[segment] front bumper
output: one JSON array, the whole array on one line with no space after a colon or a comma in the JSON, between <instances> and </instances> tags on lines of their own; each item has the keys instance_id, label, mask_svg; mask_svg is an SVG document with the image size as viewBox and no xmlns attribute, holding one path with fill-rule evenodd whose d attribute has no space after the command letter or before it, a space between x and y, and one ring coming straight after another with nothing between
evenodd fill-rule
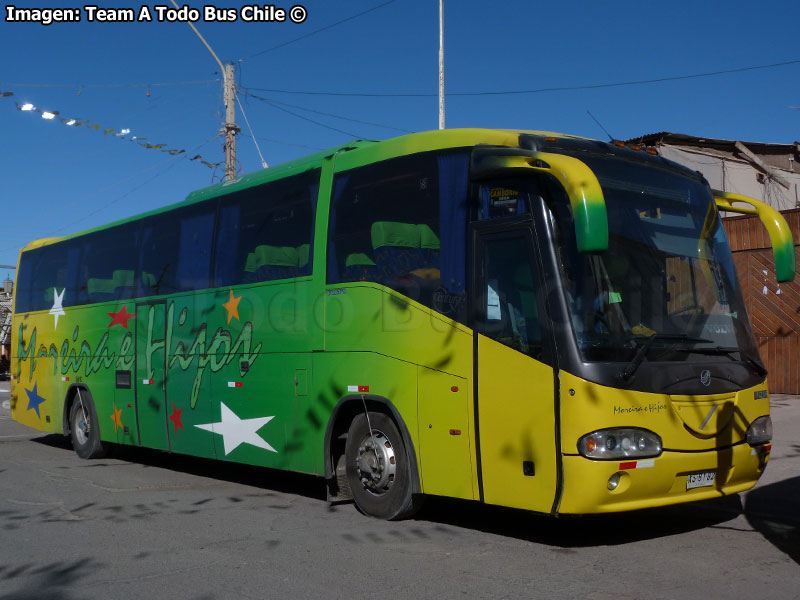
<instances>
[{"instance_id":1,"label":"front bumper","mask_svg":"<svg viewBox=\"0 0 800 600\"><path fill-rule=\"evenodd\" d=\"M591 460L579 455L563 455L564 488L557 512L565 514L584 514L625 511L721 497L744 491L754 486L765 469L769 456L770 444L753 448L744 442L728 448L698 452L664 451L658 458L650 459L603 461ZM689 474L715 472L714 485L686 489ZM613 490L609 488L609 481L616 473L619 482Z\"/></svg>"}]
</instances>

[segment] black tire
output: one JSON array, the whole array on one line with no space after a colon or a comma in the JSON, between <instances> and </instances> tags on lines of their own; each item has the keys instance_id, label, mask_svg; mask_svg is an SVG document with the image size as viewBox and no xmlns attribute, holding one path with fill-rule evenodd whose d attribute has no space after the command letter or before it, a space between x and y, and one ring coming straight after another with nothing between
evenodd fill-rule
<instances>
[{"instance_id":1,"label":"black tire","mask_svg":"<svg viewBox=\"0 0 800 600\"><path fill-rule=\"evenodd\" d=\"M371 434L364 413L355 417L349 429L345 450L347 478L357 507L364 514L374 517L389 520L395 520L411 517L419 508L421 499L412 494L411 476L412 472L403 438L393 420L385 414L376 412L369 412L369 422L372 428ZM377 451L373 449L373 442L379 447Z\"/></svg>"},{"instance_id":2,"label":"black tire","mask_svg":"<svg viewBox=\"0 0 800 600\"><path fill-rule=\"evenodd\" d=\"M96 412L93 402L87 392L82 392L79 397L75 396L70 412L70 438L76 454L83 459L102 458L106 453L106 449L101 441Z\"/></svg>"}]
</instances>

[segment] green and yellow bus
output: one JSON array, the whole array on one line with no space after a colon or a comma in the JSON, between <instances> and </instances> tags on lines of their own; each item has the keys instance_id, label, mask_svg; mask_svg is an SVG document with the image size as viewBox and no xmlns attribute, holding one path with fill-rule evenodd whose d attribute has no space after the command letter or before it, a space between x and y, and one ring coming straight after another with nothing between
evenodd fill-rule
<instances>
[{"instance_id":1,"label":"green and yellow bus","mask_svg":"<svg viewBox=\"0 0 800 600\"><path fill-rule=\"evenodd\" d=\"M412 515L424 494L460 498L557 515L620 511L723 496L754 486L769 460L771 435L766 370L760 362L719 210L759 214L771 235L778 281L790 280L796 271L792 238L780 214L759 201L712 190L702 176L642 148L541 132L463 129L418 133L380 142L359 141L194 192L184 202L75 235L32 242L20 252L14 303L11 402L13 419L41 431L68 434L79 457L98 457L111 445L128 445L324 476L331 501L352 500L366 514L391 520Z\"/></svg>"}]
</instances>

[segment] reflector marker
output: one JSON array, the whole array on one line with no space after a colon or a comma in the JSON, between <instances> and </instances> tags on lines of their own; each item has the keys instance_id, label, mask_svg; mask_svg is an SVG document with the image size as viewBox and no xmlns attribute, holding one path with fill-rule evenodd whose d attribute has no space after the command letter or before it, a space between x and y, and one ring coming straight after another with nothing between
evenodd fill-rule
<instances>
[{"instance_id":1,"label":"reflector marker","mask_svg":"<svg viewBox=\"0 0 800 600\"><path fill-rule=\"evenodd\" d=\"M619 470L627 470L634 469L647 468L654 467L655 463L654 459L647 460L633 461L620 463Z\"/></svg>"},{"instance_id":2,"label":"reflector marker","mask_svg":"<svg viewBox=\"0 0 800 600\"><path fill-rule=\"evenodd\" d=\"M243 382L237 381L229 381L228 383L228 387L231 388L239 388L243 387Z\"/></svg>"},{"instance_id":3,"label":"reflector marker","mask_svg":"<svg viewBox=\"0 0 800 600\"><path fill-rule=\"evenodd\" d=\"M754 448L751 449L751 456L753 455L764 454L769 454L771 451L771 444L766 445Z\"/></svg>"},{"instance_id":4,"label":"reflector marker","mask_svg":"<svg viewBox=\"0 0 800 600\"><path fill-rule=\"evenodd\" d=\"M64 382L68 382L70 380L69 377L61 377L61 381Z\"/></svg>"},{"instance_id":5,"label":"reflector marker","mask_svg":"<svg viewBox=\"0 0 800 600\"><path fill-rule=\"evenodd\" d=\"M349 392L361 393L365 393L369 392L369 386L365 385L348 385L347 390Z\"/></svg>"},{"instance_id":6,"label":"reflector marker","mask_svg":"<svg viewBox=\"0 0 800 600\"><path fill-rule=\"evenodd\" d=\"M154 385L154 383L155 383L153 379L143 379L142 381L143 385Z\"/></svg>"}]
</instances>

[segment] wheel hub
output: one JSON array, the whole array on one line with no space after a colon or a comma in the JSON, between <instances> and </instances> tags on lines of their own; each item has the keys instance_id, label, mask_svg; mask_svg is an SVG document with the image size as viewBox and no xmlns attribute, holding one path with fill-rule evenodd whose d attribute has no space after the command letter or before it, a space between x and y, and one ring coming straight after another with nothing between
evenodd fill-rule
<instances>
[{"instance_id":1,"label":"wheel hub","mask_svg":"<svg viewBox=\"0 0 800 600\"><path fill-rule=\"evenodd\" d=\"M81 445L85 444L88 440L89 428L87 421L79 414L76 419L74 424L74 428L77 440Z\"/></svg>"},{"instance_id":2,"label":"wheel hub","mask_svg":"<svg viewBox=\"0 0 800 600\"><path fill-rule=\"evenodd\" d=\"M376 495L387 493L394 481L396 472L396 460L393 446L387 436L379 430L373 430L372 435L365 437L359 445L356 463L360 479L366 490Z\"/></svg>"}]
</instances>

